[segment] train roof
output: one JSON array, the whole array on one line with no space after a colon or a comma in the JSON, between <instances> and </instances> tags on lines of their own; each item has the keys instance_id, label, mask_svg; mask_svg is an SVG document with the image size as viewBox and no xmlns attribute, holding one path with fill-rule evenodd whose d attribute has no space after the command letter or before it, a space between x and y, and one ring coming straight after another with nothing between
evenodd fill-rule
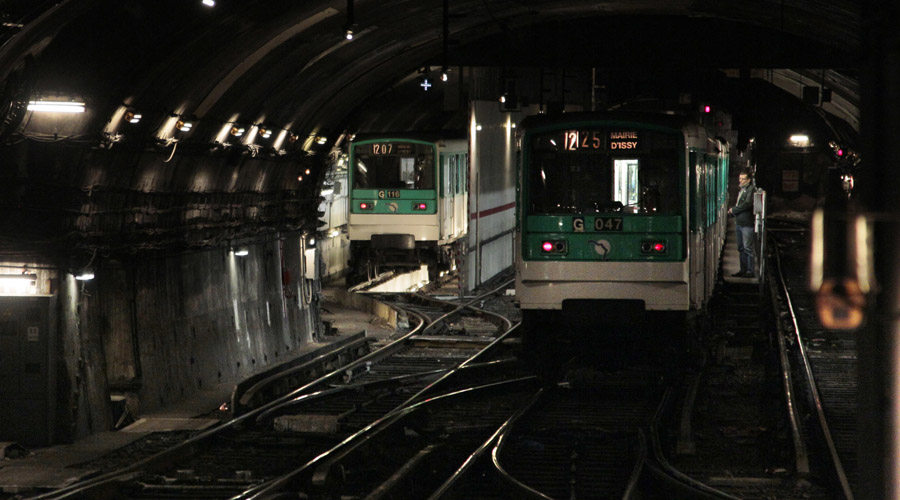
<instances>
[{"instance_id":1,"label":"train roof","mask_svg":"<svg viewBox=\"0 0 900 500\"><path fill-rule=\"evenodd\" d=\"M370 133L362 133L356 134L351 143L369 140L400 139L405 139L432 142L436 142L455 140L468 140L468 136L465 130L447 130L445 131L403 131Z\"/></svg>"},{"instance_id":2,"label":"train roof","mask_svg":"<svg viewBox=\"0 0 900 500\"><path fill-rule=\"evenodd\" d=\"M694 125L698 123L696 119L686 114L675 112L629 111L600 111L596 112L577 112L548 115L533 115L525 118L519 123L520 132L536 128L551 127L555 125L570 125L574 123L598 121L636 122L649 124L676 129L681 129L687 125Z\"/></svg>"}]
</instances>

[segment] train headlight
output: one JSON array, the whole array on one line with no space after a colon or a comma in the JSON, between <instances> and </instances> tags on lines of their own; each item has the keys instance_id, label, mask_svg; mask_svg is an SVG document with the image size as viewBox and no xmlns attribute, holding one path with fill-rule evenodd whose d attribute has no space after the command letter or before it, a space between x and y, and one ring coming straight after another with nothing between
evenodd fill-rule
<instances>
[{"instance_id":1,"label":"train headlight","mask_svg":"<svg viewBox=\"0 0 900 500\"><path fill-rule=\"evenodd\" d=\"M665 242L661 241L641 241L641 254L664 254L667 248Z\"/></svg>"},{"instance_id":2,"label":"train headlight","mask_svg":"<svg viewBox=\"0 0 900 500\"><path fill-rule=\"evenodd\" d=\"M542 242L541 246L541 250L543 254L565 254L567 251L567 242L564 240L547 240Z\"/></svg>"}]
</instances>

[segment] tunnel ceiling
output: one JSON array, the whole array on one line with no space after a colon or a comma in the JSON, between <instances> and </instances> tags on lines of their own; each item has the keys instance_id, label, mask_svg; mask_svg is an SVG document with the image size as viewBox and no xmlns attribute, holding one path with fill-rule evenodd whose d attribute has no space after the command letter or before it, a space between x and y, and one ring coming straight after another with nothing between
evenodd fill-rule
<instances>
[{"instance_id":1,"label":"tunnel ceiling","mask_svg":"<svg viewBox=\"0 0 900 500\"><path fill-rule=\"evenodd\" d=\"M354 0L352 19L346 1L296 0L217 0L211 9L197 0L0 0L0 136L5 148L22 141L21 131L31 118L23 104L39 95L83 99L88 110L78 127L55 124L41 141L71 140L70 144L96 149L103 138L164 142L178 117L196 124L179 138L183 148L214 143L225 125L263 126L298 137L297 145L309 145L315 136L337 137L343 130L365 127L456 127L465 108L448 109L444 101L420 91L416 77L426 68L449 67L458 86L461 71L474 66L496 68L502 74L515 68L596 70L610 79L668 80L675 74L704 73L725 68L820 68L846 84L832 87L849 102L855 102L861 45L860 8L855 2L826 0L710 1L448 0L446 18L441 0ZM172 182L133 181L118 188L140 192L203 190L194 182L179 183L164 159L157 163L157 177L170 176ZM94 161L68 182L88 189L123 182ZM247 191L278 191L279 182L295 177L283 172L263 180L245 180ZM144 115L136 127L123 123L123 110L128 105ZM24 165L39 165L41 142L36 140ZM215 190L234 189L235 181L222 174ZM106 161L111 165L139 161L118 158ZM348 26L355 32L352 41L343 37ZM228 156L207 162L235 163Z\"/></svg>"},{"instance_id":2,"label":"tunnel ceiling","mask_svg":"<svg viewBox=\"0 0 900 500\"><path fill-rule=\"evenodd\" d=\"M355 1L352 20L357 37L350 41L343 38L348 19L346 2L220 0L211 9L194 0L146 0L38 2L0 0L5 44L0 52L0 74L17 82L16 97L26 91L85 96L99 120L108 119L118 104L127 101L142 109L147 117L159 121L168 112L184 113L212 123L237 118L251 123L266 120L306 135L317 129L340 129L348 114L367 99L426 64L443 65L443 2L425 0L397 1ZM859 14L855 4L827 1L754 2L590 1L467 1L449 1L447 65L456 66L588 66L611 68L729 67L734 68L855 68L860 47Z\"/></svg>"}]
</instances>

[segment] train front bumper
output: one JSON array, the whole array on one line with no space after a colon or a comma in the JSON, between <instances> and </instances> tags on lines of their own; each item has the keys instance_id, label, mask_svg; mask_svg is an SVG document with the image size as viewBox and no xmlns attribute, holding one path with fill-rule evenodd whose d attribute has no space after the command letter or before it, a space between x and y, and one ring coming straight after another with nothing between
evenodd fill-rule
<instances>
[{"instance_id":1,"label":"train front bumper","mask_svg":"<svg viewBox=\"0 0 900 500\"><path fill-rule=\"evenodd\" d=\"M549 262L519 261L517 266L516 281L516 297L522 309L562 309L563 300L571 299L608 300L642 300L646 310L658 310L685 311L690 308L690 291L687 262Z\"/></svg>"}]
</instances>

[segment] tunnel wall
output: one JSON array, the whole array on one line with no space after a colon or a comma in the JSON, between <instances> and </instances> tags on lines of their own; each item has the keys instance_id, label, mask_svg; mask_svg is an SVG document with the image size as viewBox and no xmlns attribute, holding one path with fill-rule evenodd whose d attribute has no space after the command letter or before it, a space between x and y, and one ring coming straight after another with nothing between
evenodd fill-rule
<instances>
[{"instance_id":1,"label":"tunnel wall","mask_svg":"<svg viewBox=\"0 0 900 500\"><path fill-rule=\"evenodd\" d=\"M110 403L110 394L124 394L130 411L136 415L155 410L210 389L227 392L237 381L274 364L286 361L298 347L313 340L318 330L318 284L303 280L302 251L299 234L288 234L246 247L250 253L242 258L227 248L195 252L163 258L99 263L94 281L81 282L68 275L60 289L60 400L58 441L67 441L113 428L118 417Z\"/></svg>"}]
</instances>

